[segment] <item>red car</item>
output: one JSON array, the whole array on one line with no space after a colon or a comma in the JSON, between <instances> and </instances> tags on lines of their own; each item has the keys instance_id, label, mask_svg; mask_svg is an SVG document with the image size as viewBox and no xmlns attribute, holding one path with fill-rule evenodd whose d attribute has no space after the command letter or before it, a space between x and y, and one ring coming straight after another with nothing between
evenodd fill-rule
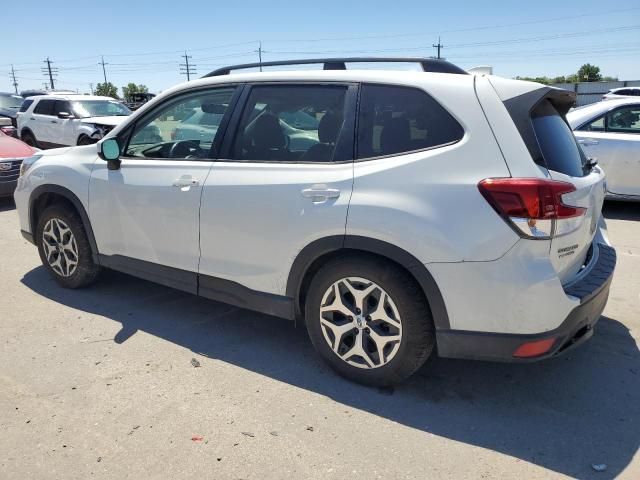
<instances>
[{"instance_id":1,"label":"red car","mask_svg":"<svg viewBox=\"0 0 640 480\"><path fill-rule=\"evenodd\" d=\"M16 187L18 177L22 159L31 156L39 150L34 148L15 138L8 136L0 130L0 197L12 196Z\"/></svg>"}]
</instances>

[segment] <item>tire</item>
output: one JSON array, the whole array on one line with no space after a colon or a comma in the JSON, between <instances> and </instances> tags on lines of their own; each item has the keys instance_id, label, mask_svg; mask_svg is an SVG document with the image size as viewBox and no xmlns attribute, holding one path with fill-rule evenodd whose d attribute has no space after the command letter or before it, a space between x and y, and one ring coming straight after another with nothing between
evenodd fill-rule
<instances>
[{"instance_id":1,"label":"tire","mask_svg":"<svg viewBox=\"0 0 640 480\"><path fill-rule=\"evenodd\" d=\"M37 141L33 133L29 131L27 131L22 134L22 141L28 145L31 146L35 148L39 148L38 145Z\"/></svg>"},{"instance_id":2,"label":"tire","mask_svg":"<svg viewBox=\"0 0 640 480\"><path fill-rule=\"evenodd\" d=\"M339 374L355 382L375 386L389 386L403 381L421 367L435 349L435 331L430 310L421 288L409 274L395 265L380 259L364 256L349 256L334 259L328 262L316 273L310 284L305 304L305 320L311 341L322 358ZM364 300L358 301L353 294L354 290ZM362 305L362 311L358 312L357 305ZM380 309L382 299L384 308Z\"/></svg>"},{"instance_id":3,"label":"tire","mask_svg":"<svg viewBox=\"0 0 640 480\"><path fill-rule=\"evenodd\" d=\"M78 139L77 144L79 146L86 145L90 145L96 143L97 141L92 139L89 137L85 135L83 135Z\"/></svg>"},{"instance_id":4,"label":"tire","mask_svg":"<svg viewBox=\"0 0 640 480\"><path fill-rule=\"evenodd\" d=\"M100 272L100 266L93 262L91 247L80 217L76 212L62 205L53 205L46 208L39 217L35 237L42 263L59 285L73 289L87 286L94 282Z\"/></svg>"}]
</instances>

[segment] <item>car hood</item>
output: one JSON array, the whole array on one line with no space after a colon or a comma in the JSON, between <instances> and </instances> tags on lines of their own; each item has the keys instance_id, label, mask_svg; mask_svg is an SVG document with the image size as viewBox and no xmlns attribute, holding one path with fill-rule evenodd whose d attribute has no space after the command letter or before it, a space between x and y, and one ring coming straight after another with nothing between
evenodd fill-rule
<instances>
[{"instance_id":1,"label":"car hood","mask_svg":"<svg viewBox=\"0 0 640 480\"><path fill-rule=\"evenodd\" d=\"M0 136L0 159L9 158L23 158L31 156L38 151L38 150L31 147L25 143L15 138L4 135Z\"/></svg>"},{"instance_id":2,"label":"car hood","mask_svg":"<svg viewBox=\"0 0 640 480\"><path fill-rule=\"evenodd\" d=\"M0 108L0 116L8 117L11 118L15 119L17 117L18 109L10 109Z\"/></svg>"},{"instance_id":3,"label":"car hood","mask_svg":"<svg viewBox=\"0 0 640 480\"><path fill-rule=\"evenodd\" d=\"M101 117L90 117L81 119L82 123L98 124L103 125L113 126L117 126L128 118L128 116L105 116Z\"/></svg>"}]
</instances>

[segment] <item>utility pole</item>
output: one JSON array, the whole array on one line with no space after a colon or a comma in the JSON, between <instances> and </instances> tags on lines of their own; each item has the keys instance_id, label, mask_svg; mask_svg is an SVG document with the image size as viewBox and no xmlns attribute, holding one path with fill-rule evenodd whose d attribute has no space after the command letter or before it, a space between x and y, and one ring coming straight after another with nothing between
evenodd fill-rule
<instances>
[{"instance_id":1,"label":"utility pole","mask_svg":"<svg viewBox=\"0 0 640 480\"><path fill-rule=\"evenodd\" d=\"M47 82L43 82L44 89L47 90L49 89L49 84Z\"/></svg>"},{"instance_id":2,"label":"utility pole","mask_svg":"<svg viewBox=\"0 0 640 480\"><path fill-rule=\"evenodd\" d=\"M48 73L49 80L49 84L52 90L56 89L55 88L53 77L56 69L52 69L51 64L54 62L51 62L48 56L47 59L42 63L46 63L47 66L46 69L43 69L43 73L47 74Z\"/></svg>"},{"instance_id":3,"label":"utility pole","mask_svg":"<svg viewBox=\"0 0 640 480\"><path fill-rule=\"evenodd\" d=\"M15 75L15 71L13 65L11 65L11 72L10 74L12 78L12 83L14 87L16 95L18 94L18 83Z\"/></svg>"},{"instance_id":4,"label":"utility pole","mask_svg":"<svg viewBox=\"0 0 640 480\"><path fill-rule=\"evenodd\" d=\"M440 36L439 36L437 44L433 44L432 46L437 49L437 59L441 59L441 49L445 47L441 43Z\"/></svg>"},{"instance_id":5,"label":"utility pole","mask_svg":"<svg viewBox=\"0 0 640 480\"><path fill-rule=\"evenodd\" d=\"M91 94L92 95L94 94L93 83L89 83Z\"/></svg>"},{"instance_id":6,"label":"utility pole","mask_svg":"<svg viewBox=\"0 0 640 480\"><path fill-rule=\"evenodd\" d=\"M181 57L185 59L185 63L179 63L180 71L180 75L187 75L187 81L191 81L190 80L191 75L196 75L196 65L189 63L189 59L193 57L189 55L185 50L185 54Z\"/></svg>"},{"instance_id":7,"label":"utility pole","mask_svg":"<svg viewBox=\"0 0 640 480\"><path fill-rule=\"evenodd\" d=\"M104 56L101 56L101 62L98 62L99 65L102 65L104 80L105 85L107 82L106 72L105 65L109 64L104 62Z\"/></svg>"},{"instance_id":8,"label":"utility pole","mask_svg":"<svg viewBox=\"0 0 640 480\"><path fill-rule=\"evenodd\" d=\"M263 50L262 49L262 44L260 40L259 43L259 47L257 51L260 65L260 72L262 72L262 54Z\"/></svg>"}]
</instances>

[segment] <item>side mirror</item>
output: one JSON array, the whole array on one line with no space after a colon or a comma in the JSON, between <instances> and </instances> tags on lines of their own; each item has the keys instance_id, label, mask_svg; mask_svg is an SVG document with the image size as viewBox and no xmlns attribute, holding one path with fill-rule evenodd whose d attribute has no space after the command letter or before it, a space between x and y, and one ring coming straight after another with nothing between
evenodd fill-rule
<instances>
[{"instance_id":1,"label":"side mirror","mask_svg":"<svg viewBox=\"0 0 640 480\"><path fill-rule=\"evenodd\" d=\"M61 119L66 119L73 118L73 116L71 113L62 111L58 113L58 118Z\"/></svg>"},{"instance_id":2,"label":"side mirror","mask_svg":"<svg viewBox=\"0 0 640 480\"><path fill-rule=\"evenodd\" d=\"M115 138L108 138L99 143L98 152L99 155L102 159L107 161L107 165L109 170L119 170L121 162L119 158L120 154L120 148L118 143Z\"/></svg>"}]
</instances>

